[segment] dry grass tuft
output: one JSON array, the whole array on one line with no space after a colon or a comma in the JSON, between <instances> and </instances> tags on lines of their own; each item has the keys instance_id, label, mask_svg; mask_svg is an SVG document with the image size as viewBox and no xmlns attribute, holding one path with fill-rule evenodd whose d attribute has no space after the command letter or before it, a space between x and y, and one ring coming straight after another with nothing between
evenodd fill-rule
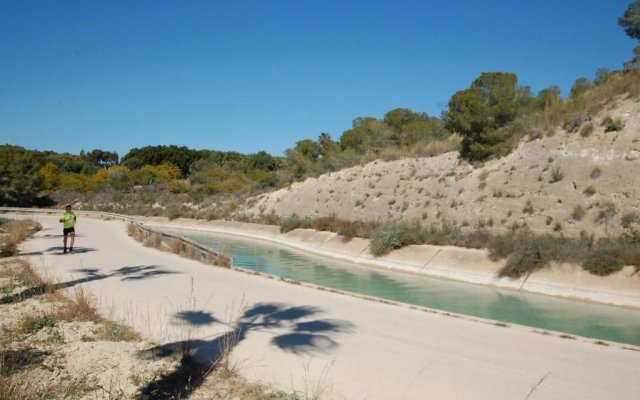
<instances>
[{"instance_id":1,"label":"dry grass tuft","mask_svg":"<svg viewBox=\"0 0 640 400\"><path fill-rule=\"evenodd\" d=\"M61 316L66 320L73 321L86 321L101 322L102 318L100 317L91 297L84 289L82 286L77 286L71 299L65 306Z\"/></svg>"},{"instance_id":2,"label":"dry grass tuft","mask_svg":"<svg viewBox=\"0 0 640 400\"><path fill-rule=\"evenodd\" d=\"M225 378L238 375L239 363L233 360L231 356L232 351L238 343L238 333L236 328L225 334L220 342L220 355L215 365Z\"/></svg>"},{"instance_id":3,"label":"dry grass tuft","mask_svg":"<svg viewBox=\"0 0 640 400\"><path fill-rule=\"evenodd\" d=\"M42 229L42 227L38 222L31 220L13 220L5 223L5 233L0 236L0 257L10 257L18 255L18 244L34 233Z\"/></svg>"},{"instance_id":4,"label":"dry grass tuft","mask_svg":"<svg viewBox=\"0 0 640 400\"><path fill-rule=\"evenodd\" d=\"M172 241L170 245L171 251L172 253L177 254L181 254L183 250L183 243L184 243L181 237L178 237Z\"/></svg>"},{"instance_id":5,"label":"dry grass tuft","mask_svg":"<svg viewBox=\"0 0 640 400\"><path fill-rule=\"evenodd\" d=\"M113 322L105 322L102 330L98 336L98 339L101 339L109 341L136 341L141 340L141 336L131 328L125 325L120 324Z\"/></svg>"},{"instance_id":6,"label":"dry grass tuft","mask_svg":"<svg viewBox=\"0 0 640 400\"><path fill-rule=\"evenodd\" d=\"M231 258L230 256L222 252L210 252L208 256L208 262L214 265L226 267L230 267L232 263Z\"/></svg>"}]
</instances>

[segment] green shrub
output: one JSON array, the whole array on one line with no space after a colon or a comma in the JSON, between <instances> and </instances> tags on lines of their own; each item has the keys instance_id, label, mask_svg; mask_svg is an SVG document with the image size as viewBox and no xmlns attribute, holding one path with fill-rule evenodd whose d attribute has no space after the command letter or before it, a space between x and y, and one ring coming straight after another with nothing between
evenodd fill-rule
<instances>
[{"instance_id":1,"label":"green shrub","mask_svg":"<svg viewBox=\"0 0 640 400\"><path fill-rule=\"evenodd\" d=\"M529 274L543 267L547 266L557 253L557 249L554 242L557 238L550 236L534 236L527 232L523 232L508 238L502 237L502 241L495 242L505 247L493 253L493 258L498 254L508 254L505 266L500 270L498 276L505 277L517 278L525 274Z\"/></svg>"},{"instance_id":2,"label":"green shrub","mask_svg":"<svg viewBox=\"0 0 640 400\"><path fill-rule=\"evenodd\" d=\"M181 212L177 207L172 205L173 206L170 206L167 213L167 217L169 220L173 220L184 216L182 214Z\"/></svg>"},{"instance_id":3,"label":"green shrub","mask_svg":"<svg viewBox=\"0 0 640 400\"><path fill-rule=\"evenodd\" d=\"M27 334L34 333L46 327L55 327L55 320L49 316L44 315L39 317L29 317L24 320L20 326L20 332Z\"/></svg>"},{"instance_id":4,"label":"green shrub","mask_svg":"<svg viewBox=\"0 0 640 400\"><path fill-rule=\"evenodd\" d=\"M624 122L619 118L613 119L612 117L608 116L603 119L602 125L605 129L605 132L609 132L620 131L625 127Z\"/></svg>"},{"instance_id":5,"label":"green shrub","mask_svg":"<svg viewBox=\"0 0 640 400\"><path fill-rule=\"evenodd\" d=\"M613 240L601 240L598 241L595 249L590 253L582 264L583 268L593 274L601 276L605 276L618 271L621 270L624 265L623 255L624 253L624 245Z\"/></svg>"},{"instance_id":6,"label":"green shrub","mask_svg":"<svg viewBox=\"0 0 640 400\"><path fill-rule=\"evenodd\" d=\"M640 214L637 212L633 211L624 214L621 219L621 224L623 228L628 228L633 224L639 223L640 221Z\"/></svg>"},{"instance_id":7,"label":"green shrub","mask_svg":"<svg viewBox=\"0 0 640 400\"><path fill-rule=\"evenodd\" d=\"M588 197L593 196L596 192L595 186L591 185L584 189L583 193Z\"/></svg>"},{"instance_id":8,"label":"green shrub","mask_svg":"<svg viewBox=\"0 0 640 400\"><path fill-rule=\"evenodd\" d=\"M169 191L174 194L184 193L188 192L189 189L185 181L176 179L169 181L168 186Z\"/></svg>"},{"instance_id":9,"label":"green shrub","mask_svg":"<svg viewBox=\"0 0 640 400\"><path fill-rule=\"evenodd\" d=\"M557 168L553 168L552 171L550 183L555 183L560 181L564 178L564 174L560 168L559 167Z\"/></svg>"},{"instance_id":10,"label":"green shrub","mask_svg":"<svg viewBox=\"0 0 640 400\"><path fill-rule=\"evenodd\" d=\"M506 258L507 262L501 271L499 271L499 276L505 276L516 278L546 266L552 261L561 262L579 262L585 258L592 246L593 238L583 235L579 238L568 238L553 235L535 236L529 231L525 230L512 234L507 234L494 237L489 244L490 258L495 261Z\"/></svg>"},{"instance_id":11,"label":"green shrub","mask_svg":"<svg viewBox=\"0 0 640 400\"><path fill-rule=\"evenodd\" d=\"M461 234L459 229L447 220L443 220L441 224L433 224L422 233L425 235L425 242L434 245L455 245L459 240Z\"/></svg>"},{"instance_id":12,"label":"green shrub","mask_svg":"<svg viewBox=\"0 0 640 400\"><path fill-rule=\"evenodd\" d=\"M304 219L299 217L295 214L291 216L283 219L280 225L280 229L281 233L285 233L298 228L312 228L312 223L308 219Z\"/></svg>"},{"instance_id":13,"label":"green shrub","mask_svg":"<svg viewBox=\"0 0 640 400\"><path fill-rule=\"evenodd\" d=\"M424 243L424 234L418 225L398 224L379 225L372 233L371 238L371 253L376 256L380 256L388 253L394 249L397 249L412 244L417 244Z\"/></svg>"},{"instance_id":14,"label":"green shrub","mask_svg":"<svg viewBox=\"0 0 640 400\"><path fill-rule=\"evenodd\" d=\"M501 277L517 278L525 274L530 273L545 266L549 260L544 259L543 253L540 248L535 245L535 242L526 242L526 244L511 254L510 254L504 267L499 271L498 275Z\"/></svg>"},{"instance_id":15,"label":"green shrub","mask_svg":"<svg viewBox=\"0 0 640 400\"><path fill-rule=\"evenodd\" d=\"M571 113L566 117L562 127L565 131L569 133L573 133L577 131L582 125L586 120L585 114L581 112Z\"/></svg>"}]
</instances>

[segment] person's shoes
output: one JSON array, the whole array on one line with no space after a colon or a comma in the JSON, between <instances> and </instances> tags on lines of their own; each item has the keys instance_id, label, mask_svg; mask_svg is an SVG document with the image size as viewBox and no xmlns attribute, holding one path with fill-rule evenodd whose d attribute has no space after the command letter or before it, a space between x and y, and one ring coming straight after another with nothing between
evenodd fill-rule
<instances>
[{"instance_id":1,"label":"person's shoes","mask_svg":"<svg viewBox=\"0 0 640 400\"><path fill-rule=\"evenodd\" d=\"M63 254L66 254L67 252L67 248L65 247L63 251Z\"/></svg>"},{"instance_id":2,"label":"person's shoes","mask_svg":"<svg viewBox=\"0 0 640 400\"><path fill-rule=\"evenodd\" d=\"M72 252L73 251L73 247L70 247L69 250L69 252Z\"/></svg>"}]
</instances>

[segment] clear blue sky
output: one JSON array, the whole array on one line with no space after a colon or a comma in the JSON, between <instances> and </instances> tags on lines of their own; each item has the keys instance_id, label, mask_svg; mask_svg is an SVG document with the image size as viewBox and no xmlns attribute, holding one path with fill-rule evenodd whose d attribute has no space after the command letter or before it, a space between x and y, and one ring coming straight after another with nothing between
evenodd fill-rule
<instances>
[{"instance_id":1,"label":"clear blue sky","mask_svg":"<svg viewBox=\"0 0 640 400\"><path fill-rule=\"evenodd\" d=\"M117 152L122 157L133 147L164 144L249 153L265 150L277 156L303 138L316 139L321 132L329 132L337 140L357 116L381 117L392 108L405 107L439 117L453 93L466 88L483 71L505 71L517 73L521 85L529 85L534 92L558 84L565 95L577 77L593 78L596 68L621 69L623 62L631 58L635 44L616 23L631 0L482 0L366 1L328 0L184 1L0 0L0 144L13 144L32 149L75 153L96 148Z\"/></svg>"}]
</instances>

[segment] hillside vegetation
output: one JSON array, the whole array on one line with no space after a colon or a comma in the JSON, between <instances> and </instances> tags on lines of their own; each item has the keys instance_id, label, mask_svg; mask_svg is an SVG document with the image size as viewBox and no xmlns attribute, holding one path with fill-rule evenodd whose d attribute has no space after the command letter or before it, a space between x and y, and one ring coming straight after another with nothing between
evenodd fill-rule
<instances>
[{"instance_id":1,"label":"hillside vegetation","mask_svg":"<svg viewBox=\"0 0 640 400\"><path fill-rule=\"evenodd\" d=\"M555 126L536 126L529 129L513 151L504 157L491 159L481 163L470 163L455 151L432 157L414 158L408 157L393 161L378 160L293 184L286 188L249 199L236 215L257 218L274 214L282 218L294 215L311 218L334 216L340 219L364 221L417 221L424 225L445 223L465 227L486 227L496 231L503 231L526 225L535 232L559 232L576 237L583 231L601 236L618 233L640 221L638 199L640 179L637 173L640 162L640 99L638 92L639 83L632 83L631 78L640 79L639 73L615 79L631 83L622 94L615 90L613 83L597 90L584 97L582 109L569 102L564 120Z\"/></svg>"},{"instance_id":2,"label":"hillside vegetation","mask_svg":"<svg viewBox=\"0 0 640 400\"><path fill-rule=\"evenodd\" d=\"M428 243L489 248L498 236L510 232L527 232L527 236L542 235L583 240L589 250L597 238L619 238L618 243L640 243L637 172L640 160L640 46L635 47L633 56L620 72L599 68L594 79L578 78L565 99L557 86L551 86L533 95L530 88L519 84L517 74L506 72L482 72L467 88L454 93L440 118L405 108L392 109L381 119L369 116L354 118L352 126L335 139L323 131L317 138L300 140L280 158L261 151L251 155L174 146L149 146L133 149L120 159L116 153L97 149L77 155L33 151L10 145L0 146L0 205L21 206L46 206L76 202L76 208L138 214L215 219L226 218L281 224L284 230L302 226L336 230L348 236L385 237L392 243L383 250L413 243ZM631 38L640 40L640 0L633 2L618 22ZM404 227L394 233L374 231L377 227L394 223ZM623 257L627 263L636 256Z\"/></svg>"}]
</instances>

